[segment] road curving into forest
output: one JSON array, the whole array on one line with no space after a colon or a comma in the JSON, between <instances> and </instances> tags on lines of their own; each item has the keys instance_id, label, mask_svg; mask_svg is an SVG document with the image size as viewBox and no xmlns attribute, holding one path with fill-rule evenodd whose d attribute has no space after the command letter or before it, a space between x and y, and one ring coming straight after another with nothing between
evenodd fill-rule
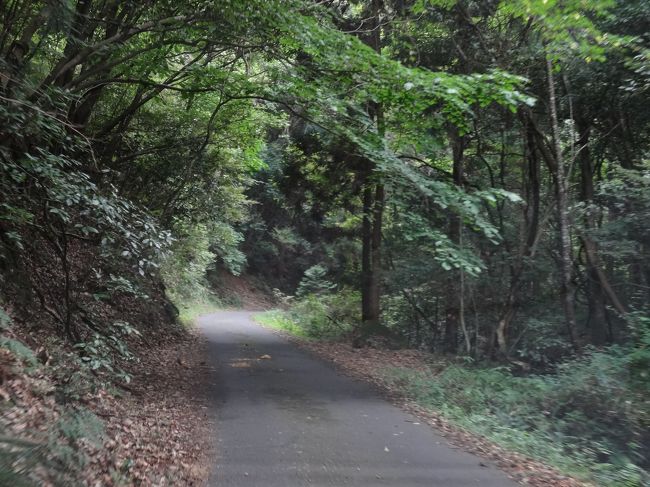
<instances>
[{"instance_id":1,"label":"road curving into forest","mask_svg":"<svg viewBox=\"0 0 650 487\"><path fill-rule=\"evenodd\" d=\"M211 313L198 321L207 339L210 357L215 370L213 391L217 440L216 457L209 485L223 487L381 486L416 487L508 487L516 485L506 475L477 457L453 448L431 428L383 399L371 386L341 375L330 365L297 348L278 335L252 322L252 312Z\"/></svg>"}]
</instances>

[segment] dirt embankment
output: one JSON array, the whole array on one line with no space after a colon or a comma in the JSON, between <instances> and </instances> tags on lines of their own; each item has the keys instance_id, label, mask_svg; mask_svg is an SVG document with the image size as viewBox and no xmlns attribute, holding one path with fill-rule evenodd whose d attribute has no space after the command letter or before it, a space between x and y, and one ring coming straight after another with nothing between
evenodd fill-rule
<instances>
[{"instance_id":1,"label":"dirt embankment","mask_svg":"<svg viewBox=\"0 0 650 487\"><path fill-rule=\"evenodd\" d=\"M0 349L0 428L3 437L0 443L0 485L17 485L24 478L28 485L49 486L59 485L116 486L197 486L203 484L209 473L207 465L212 452L213 426L205 395L210 372L204 357L204 343L198 333L170 329L145 334L130 346L137 360L124 364L133 379L129 382L109 381L99 373L91 373L79 362L77 353L68 345L52 337L37 341L19 326L5 331Z\"/></svg>"}]
</instances>

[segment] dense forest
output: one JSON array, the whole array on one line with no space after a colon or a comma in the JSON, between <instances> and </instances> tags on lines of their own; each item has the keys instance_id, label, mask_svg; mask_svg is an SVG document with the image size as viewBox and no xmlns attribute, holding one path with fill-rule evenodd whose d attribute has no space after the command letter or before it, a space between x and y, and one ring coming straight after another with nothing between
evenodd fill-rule
<instances>
[{"instance_id":1,"label":"dense forest","mask_svg":"<svg viewBox=\"0 0 650 487\"><path fill-rule=\"evenodd\" d=\"M35 360L25 343L35 350L48 340L72 352L97 380L128 384L132 342L144 334L174 329L179 308L213 299L214 288L223 290L225 274L243 275L273 296L279 309L265 319L309 338L347 341L357 347L416 348L446 359L451 365L434 386L429 377L397 376L438 408L485 435L497 430L506 443L602 485L648 486L650 354L650 4L642 0L193 0L182 1L60 0L0 0L0 325L0 411L13 400L2 388L5 367ZM19 475L14 444L9 443L0 475ZM64 370L57 370L56 387L69 383Z\"/></svg>"}]
</instances>

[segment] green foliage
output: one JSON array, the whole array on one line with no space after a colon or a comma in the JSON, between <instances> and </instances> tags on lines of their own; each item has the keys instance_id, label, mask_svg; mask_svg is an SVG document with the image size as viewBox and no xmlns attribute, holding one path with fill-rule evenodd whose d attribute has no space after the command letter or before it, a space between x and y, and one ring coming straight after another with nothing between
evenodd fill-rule
<instances>
[{"instance_id":1,"label":"green foliage","mask_svg":"<svg viewBox=\"0 0 650 487\"><path fill-rule=\"evenodd\" d=\"M322 265L318 264L306 270L297 288L296 294L299 298L312 294L317 296L329 293L336 288L335 284L327 280L328 269Z\"/></svg>"},{"instance_id":2,"label":"green foliage","mask_svg":"<svg viewBox=\"0 0 650 487\"><path fill-rule=\"evenodd\" d=\"M178 318L181 324L188 328L195 326L195 322L198 317L218 311L224 308L224 304L212 296L207 300L203 301L199 300L186 300L180 303L179 304L179 314Z\"/></svg>"},{"instance_id":3,"label":"green foliage","mask_svg":"<svg viewBox=\"0 0 650 487\"><path fill-rule=\"evenodd\" d=\"M596 216L612 212L616 217L607 220L597 229L584 230L599 243L602 254L619 261L623 260L629 264L643 266L650 258L650 249L647 244L650 239L650 231L646 222L650 216L650 171L647 160L640 168L632 170L619 168L612 170L609 179L600 183L597 187L597 199L591 206L580 205L576 208L580 214L591 214ZM637 307L643 308L647 304L646 296L638 290L631 296Z\"/></svg>"},{"instance_id":4,"label":"green foliage","mask_svg":"<svg viewBox=\"0 0 650 487\"><path fill-rule=\"evenodd\" d=\"M11 323L11 319L8 314L3 310L5 309L0 308L0 331L3 331L7 329Z\"/></svg>"},{"instance_id":5,"label":"green foliage","mask_svg":"<svg viewBox=\"0 0 650 487\"><path fill-rule=\"evenodd\" d=\"M293 321L297 323L304 331L307 336L313 338L329 339L339 337L344 334L349 332L351 328L348 323L342 323L330 315L331 309L328 300L324 297L311 294L293 304L289 315Z\"/></svg>"},{"instance_id":6,"label":"green foliage","mask_svg":"<svg viewBox=\"0 0 650 487\"><path fill-rule=\"evenodd\" d=\"M13 436L0 436L0 485L23 487L35 487L45 481L57 487L75 485L83 469L88 466L90 459L83 448L87 445L91 445L95 448L100 448L105 436L103 424L99 418L88 410L67 409L63 418L49 428L40 440L26 440Z\"/></svg>"},{"instance_id":7,"label":"green foliage","mask_svg":"<svg viewBox=\"0 0 650 487\"><path fill-rule=\"evenodd\" d=\"M85 340L74 345L74 346L80 353L82 362L93 371L102 371L110 373L113 377L122 380L127 383L131 381L131 376L123 370L115 367L116 360L126 361L135 359L134 355L130 352L126 341L129 336L136 335L140 335L139 331L126 322L115 322L106 330L101 333L95 333Z\"/></svg>"},{"instance_id":8,"label":"green foliage","mask_svg":"<svg viewBox=\"0 0 650 487\"><path fill-rule=\"evenodd\" d=\"M56 425L50 436L50 446L55 462L63 467L68 475L75 470L79 471L86 467L89 460L81 448L81 444L86 442L95 447L101 447L102 441L105 437L103 422L94 414L88 410L82 409L77 411L71 410Z\"/></svg>"},{"instance_id":9,"label":"green foliage","mask_svg":"<svg viewBox=\"0 0 650 487\"><path fill-rule=\"evenodd\" d=\"M15 357L23 362L29 368L37 367L37 360L32 350L20 341L16 340L0 335L0 347L12 353Z\"/></svg>"},{"instance_id":10,"label":"green foliage","mask_svg":"<svg viewBox=\"0 0 650 487\"><path fill-rule=\"evenodd\" d=\"M13 437L2 436L0 439L0 484L3 485L19 487L36 487L36 481L29 476L30 472L43 461L46 449L43 445L18 439Z\"/></svg>"},{"instance_id":11,"label":"green foliage","mask_svg":"<svg viewBox=\"0 0 650 487\"><path fill-rule=\"evenodd\" d=\"M627 317L633 339L633 345L631 351L627 357L631 370L634 379L638 381L639 385L650 389L650 316L637 312L631 314Z\"/></svg>"},{"instance_id":12,"label":"green foliage","mask_svg":"<svg viewBox=\"0 0 650 487\"><path fill-rule=\"evenodd\" d=\"M460 425L528 455L539 458L577 475L611 486L643 486L648 480L647 466L649 406L645 389L631 379L630 362L633 352L613 348L606 351L594 352L562 365L557 375L516 377L506 368L487 368L450 365L438 373L398 369L387 371L387 380L425 406L439 411Z\"/></svg>"},{"instance_id":13,"label":"green foliage","mask_svg":"<svg viewBox=\"0 0 650 487\"><path fill-rule=\"evenodd\" d=\"M334 340L349 337L359 325L360 293L347 289L335 294L308 294L296 300L290 300L289 311L275 311L260 315L256 319L262 323L288 332L294 335L308 338Z\"/></svg>"},{"instance_id":14,"label":"green foliage","mask_svg":"<svg viewBox=\"0 0 650 487\"><path fill-rule=\"evenodd\" d=\"M6 331L10 328L12 321L9 315L0 307L0 348L5 350L12 354L15 358L21 362L28 371L31 371L38 366L38 361L33 351L23 343L20 341L6 336Z\"/></svg>"},{"instance_id":15,"label":"green foliage","mask_svg":"<svg viewBox=\"0 0 650 487\"><path fill-rule=\"evenodd\" d=\"M277 252L282 252L288 249L293 251L302 249L309 250L309 243L299 235L290 227L275 227L272 232L273 239L277 242L278 246Z\"/></svg>"},{"instance_id":16,"label":"green foliage","mask_svg":"<svg viewBox=\"0 0 650 487\"><path fill-rule=\"evenodd\" d=\"M208 228L204 225L187 226L184 231L184 235L175 241L170 252L162 264L161 273L171 296L174 301L179 303L185 300L201 299L207 295L205 275L206 270L214 261L216 256L210 249L211 245Z\"/></svg>"},{"instance_id":17,"label":"green foliage","mask_svg":"<svg viewBox=\"0 0 650 487\"><path fill-rule=\"evenodd\" d=\"M535 27L539 29L549 54L559 60L568 54L578 55L589 61L604 61L609 50L618 49L624 44L631 42L631 38L604 33L599 27L598 21L608 17L617 3L615 0L601 0L589 2L583 2L579 0L564 1L550 0L523 0L502 2L502 11L507 14L531 19Z\"/></svg>"},{"instance_id":18,"label":"green foliage","mask_svg":"<svg viewBox=\"0 0 650 487\"><path fill-rule=\"evenodd\" d=\"M246 263L246 256L240 249L240 245L243 240L243 236L231 226L225 223L217 223L215 226L211 236L211 246L214 250L215 255L227 270L234 275L239 275L242 271Z\"/></svg>"},{"instance_id":19,"label":"green foliage","mask_svg":"<svg viewBox=\"0 0 650 487\"><path fill-rule=\"evenodd\" d=\"M220 309L224 304L215 295L207 278L207 272L220 265L233 275L238 275L244 266L246 258L239 248L242 237L233 227L224 222L217 222L210 225L197 224L193 225L178 225L177 238L172 246L172 250L165 258L161 267L161 275L165 283L167 295L180 311L180 321L189 326L197 316L196 309L208 310Z\"/></svg>"},{"instance_id":20,"label":"green foliage","mask_svg":"<svg viewBox=\"0 0 650 487\"><path fill-rule=\"evenodd\" d=\"M0 163L0 190L5 200L13 203L3 203L0 218L8 224L15 236L27 226L34 226L44 232L55 232L55 228L60 227L60 236L94 239L100 243L102 255L106 258L121 258L132 264L139 273L143 274L153 265L154 261L169 241L169 234L158 229L152 219L129 201L118 194L117 189L111 186L102 187L92 180L84 170L85 165L78 157L93 157L82 138L71 135L63 136L65 127L61 121L37 115L39 135L47 140L62 137L68 142L64 152L44 146L35 147L32 152L26 152L19 157L3 157ZM20 126L11 124L11 120L17 114L0 111L0 116L6 124L5 131L16 130L16 136L23 136ZM24 117L32 114L29 109L38 110L34 105L21 105ZM22 194L20 188L26 185L36 189L30 194ZM24 246L19 240L13 239L15 245ZM43 201L47 202L45 208L39 208Z\"/></svg>"},{"instance_id":21,"label":"green foliage","mask_svg":"<svg viewBox=\"0 0 650 487\"><path fill-rule=\"evenodd\" d=\"M537 317L530 317L521 323L521 333L518 341L512 344L512 355L532 365L537 369L544 370L553 370L555 364L572 354L571 346L561 334L564 324L556 315L548 314Z\"/></svg>"},{"instance_id":22,"label":"green foliage","mask_svg":"<svg viewBox=\"0 0 650 487\"><path fill-rule=\"evenodd\" d=\"M302 338L309 338L309 337L304 328L290 318L286 312L279 310L273 310L261 314L255 315L253 319L264 325L290 334Z\"/></svg>"}]
</instances>

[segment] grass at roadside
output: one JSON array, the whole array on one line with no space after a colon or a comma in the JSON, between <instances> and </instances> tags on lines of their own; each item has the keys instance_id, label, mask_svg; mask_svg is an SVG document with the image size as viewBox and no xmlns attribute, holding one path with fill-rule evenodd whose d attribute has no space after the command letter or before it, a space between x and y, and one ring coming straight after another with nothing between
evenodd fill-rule
<instances>
[{"instance_id":1,"label":"grass at roadside","mask_svg":"<svg viewBox=\"0 0 650 487\"><path fill-rule=\"evenodd\" d=\"M304 328L288 317L284 311L276 310L269 311L254 315L254 320L259 323L265 326L288 333L294 336L304 339L309 339L308 335L305 331Z\"/></svg>"},{"instance_id":2,"label":"grass at roadside","mask_svg":"<svg viewBox=\"0 0 650 487\"><path fill-rule=\"evenodd\" d=\"M187 302L177 305L179 312L178 318L181 324L186 327L190 327L194 326L196 320L199 316L221 310L224 306L219 302L215 299L204 299L191 302Z\"/></svg>"},{"instance_id":3,"label":"grass at roadside","mask_svg":"<svg viewBox=\"0 0 650 487\"><path fill-rule=\"evenodd\" d=\"M641 433L642 411L633 412L632 407L643 408L644 402L642 397L623 392L624 384L594 383L597 377L604 377L613 372L602 367L608 359L601 356L587 363L577 365L577 369L551 377L538 376L515 377L507 369L470 367L453 365L437 373L400 368L387 369L382 372L388 384L426 409L434 411L467 431L484 436L495 443L555 467L567 474L605 486L638 487L648 485L648 475L637 465L643 463L644 451L632 443Z\"/></svg>"}]
</instances>

